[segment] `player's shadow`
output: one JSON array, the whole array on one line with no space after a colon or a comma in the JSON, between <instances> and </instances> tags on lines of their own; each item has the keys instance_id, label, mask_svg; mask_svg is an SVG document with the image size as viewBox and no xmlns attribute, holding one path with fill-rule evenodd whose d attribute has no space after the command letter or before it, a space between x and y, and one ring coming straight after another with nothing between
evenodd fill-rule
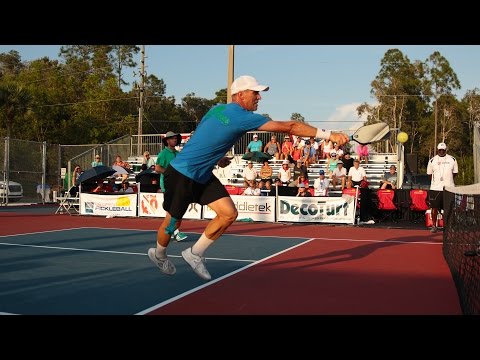
<instances>
[{"instance_id":1,"label":"player's shadow","mask_svg":"<svg viewBox=\"0 0 480 360\"><path fill-rule=\"evenodd\" d=\"M316 266L325 265L360 259L368 256L380 249L395 246L412 244L411 238L406 238L403 242L401 238L397 238L378 242L370 242L363 245L351 247L347 249L337 250L331 251L326 253L304 257L296 257L288 259L276 261L269 261L256 265L256 267L269 267L279 265L302 263L306 262L307 264L295 266L296 269L309 268ZM356 242L352 242L352 244L359 244ZM288 255L287 251L284 255Z\"/></svg>"}]
</instances>

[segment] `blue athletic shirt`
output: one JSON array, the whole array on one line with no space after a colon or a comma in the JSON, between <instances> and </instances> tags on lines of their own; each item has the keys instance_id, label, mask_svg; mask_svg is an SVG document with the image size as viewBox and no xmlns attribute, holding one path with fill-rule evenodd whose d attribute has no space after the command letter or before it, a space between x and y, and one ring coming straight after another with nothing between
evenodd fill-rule
<instances>
[{"instance_id":1,"label":"blue athletic shirt","mask_svg":"<svg viewBox=\"0 0 480 360\"><path fill-rule=\"evenodd\" d=\"M246 110L236 103L230 103L228 104L220 104L214 107L207 112L195 130L194 134L186 144L180 153L171 161L170 165L183 175L199 183L205 184L213 175L212 171L218 162L247 131L255 130L271 120L262 115Z\"/></svg>"}]
</instances>

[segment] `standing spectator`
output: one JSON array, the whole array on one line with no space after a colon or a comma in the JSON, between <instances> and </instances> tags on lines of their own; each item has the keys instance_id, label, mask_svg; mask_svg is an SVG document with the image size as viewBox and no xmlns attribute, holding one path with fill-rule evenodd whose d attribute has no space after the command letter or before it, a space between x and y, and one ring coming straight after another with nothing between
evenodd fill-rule
<instances>
[{"instance_id":1,"label":"standing spectator","mask_svg":"<svg viewBox=\"0 0 480 360\"><path fill-rule=\"evenodd\" d=\"M443 201L443 191L445 186L455 186L454 179L458 173L458 165L455 158L447 154L447 148L446 143L442 142L437 145L437 155L430 159L427 166L427 174L431 176L431 183L429 193L429 200L431 208L432 224L431 232L434 233L438 231L437 225L437 218L439 209L443 210L444 206Z\"/></svg>"},{"instance_id":2,"label":"standing spectator","mask_svg":"<svg viewBox=\"0 0 480 360\"><path fill-rule=\"evenodd\" d=\"M253 140L249 143L247 147L246 152L260 151L261 153L263 145L262 141L258 139L258 135L256 134L253 135Z\"/></svg>"},{"instance_id":3,"label":"standing spectator","mask_svg":"<svg viewBox=\"0 0 480 360\"><path fill-rule=\"evenodd\" d=\"M166 169L172 160L177 156L178 152L175 147L181 140L181 135L173 132L172 131L168 131L162 141L164 145L164 149L158 154L155 166L155 171L160 174L160 188L162 192L165 192L164 175ZM172 235L173 239L177 241L181 241L187 238L187 235L179 231L178 227Z\"/></svg>"},{"instance_id":4,"label":"standing spectator","mask_svg":"<svg viewBox=\"0 0 480 360\"><path fill-rule=\"evenodd\" d=\"M266 144L264 148L264 152L272 156L273 158L274 156L277 161L279 158L280 147L278 143L275 135L272 135L271 140Z\"/></svg>"},{"instance_id":5,"label":"standing spectator","mask_svg":"<svg viewBox=\"0 0 480 360\"><path fill-rule=\"evenodd\" d=\"M79 165L76 165L73 172L71 179L72 179L72 183L71 185L72 187L76 187L77 185L77 181L80 176L83 172L83 171Z\"/></svg>"},{"instance_id":6,"label":"standing spectator","mask_svg":"<svg viewBox=\"0 0 480 360\"><path fill-rule=\"evenodd\" d=\"M154 169L156 164L155 160L152 158L151 157L149 152L147 151L145 151L143 155L142 165L145 164L147 169L150 168Z\"/></svg>"},{"instance_id":7,"label":"standing spectator","mask_svg":"<svg viewBox=\"0 0 480 360\"><path fill-rule=\"evenodd\" d=\"M101 160L100 155L96 154L98 155L95 155L95 159L91 164L92 167L101 166L103 166L104 165L102 161Z\"/></svg>"}]
</instances>

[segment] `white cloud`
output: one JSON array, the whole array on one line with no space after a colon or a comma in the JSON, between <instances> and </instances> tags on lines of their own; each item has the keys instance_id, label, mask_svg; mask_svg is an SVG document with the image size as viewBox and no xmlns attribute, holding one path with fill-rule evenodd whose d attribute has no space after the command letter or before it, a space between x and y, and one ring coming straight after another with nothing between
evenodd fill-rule
<instances>
[{"instance_id":1,"label":"white cloud","mask_svg":"<svg viewBox=\"0 0 480 360\"><path fill-rule=\"evenodd\" d=\"M363 114L359 119L356 108L362 104L358 102L354 103L346 104L340 106L336 108L335 112L328 117L328 122L335 125L330 126L332 129L341 130L355 130L362 126L367 119L367 115Z\"/></svg>"}]
</instances>

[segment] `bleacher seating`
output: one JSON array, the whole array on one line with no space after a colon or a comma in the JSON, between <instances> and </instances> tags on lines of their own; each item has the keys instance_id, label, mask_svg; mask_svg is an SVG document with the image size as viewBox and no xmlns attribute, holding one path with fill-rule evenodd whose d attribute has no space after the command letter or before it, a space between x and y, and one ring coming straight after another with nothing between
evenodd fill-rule
<instances>
[{"instance_id":1,"label":"bleacher seating","mask_svg":"<svg viewBox=\"0 0 480 360\"><path fill-rule=\"evenodd\" d=\"M388 172L390 165L397 165L397 154L371 154L369 160L369 164L361 163L361 166L365 168L370 188L377 189L380 187L380 181L385 173ZM243 170L247 165L247 161L242 159L242 155L236 155L229 167L222 169L215 169L214 172L224 185L230 185L243 187ZM319 177L319 172L322 168L326 172L326 160L322 159L317 163L310 166L307 170L310 183L312 187L314 180ZM277 177L278 172L282 165L283 160L279 160L271 159L270 164L273 170L273 178ZM335 191L330 184L329 196L341 196L341 191L339 187ZM254 168L259 172L262 165L261 163L254 163ZM356 158L355 154L353 157Z\"/></svg>"}]
</instances>

